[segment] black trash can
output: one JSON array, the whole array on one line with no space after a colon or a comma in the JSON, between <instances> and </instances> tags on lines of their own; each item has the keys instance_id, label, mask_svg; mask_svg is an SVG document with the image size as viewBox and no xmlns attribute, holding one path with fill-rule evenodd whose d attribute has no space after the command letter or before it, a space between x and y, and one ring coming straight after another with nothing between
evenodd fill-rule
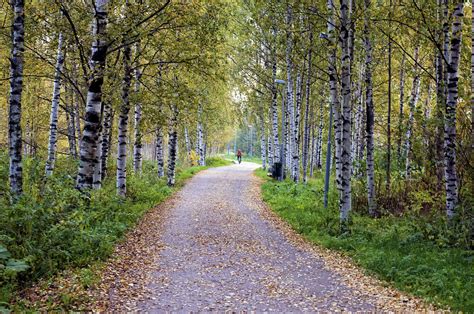
<instances>
[{"instance_id":1,"label":"black trash can","mask_svg":"<svg viewBox=\"0 0 474 314\"><path fill-rule=\"evenodd\" d=\"M275 162L272 168L272 178L277 179L280 177L282 166L281 162Z\"/></svg>"}]
</instances>

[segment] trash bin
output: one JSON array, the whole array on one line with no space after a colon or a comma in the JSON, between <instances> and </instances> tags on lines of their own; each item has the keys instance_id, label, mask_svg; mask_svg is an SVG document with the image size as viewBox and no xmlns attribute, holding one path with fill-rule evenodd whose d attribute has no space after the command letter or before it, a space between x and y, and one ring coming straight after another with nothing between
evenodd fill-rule
<instances>
[{"instance_id":1,"label":"trash bin","mask_svg":"<svg viewBox=\"0 0 474 314\"><path fill-rule=\"evenodd\" d=\"M282 165L281 162L275 162L272 168L272 178L277 179L280 177L281 169Z\"/></svg>"}]
</instances>

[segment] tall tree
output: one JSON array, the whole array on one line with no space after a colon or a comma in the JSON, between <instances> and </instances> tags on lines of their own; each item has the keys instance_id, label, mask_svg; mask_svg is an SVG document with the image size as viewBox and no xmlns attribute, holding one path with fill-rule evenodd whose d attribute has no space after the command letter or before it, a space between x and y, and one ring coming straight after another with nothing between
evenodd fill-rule
<instances>
[{"instance_id":1,"label":"tall tree","mask_svg":"<svg viewBox=\"0 0 474 314\"><path fill-rule=\"evenodd\" d=\"M133 156L134 154L133 164L135 173L140 173L142 168L142 158L143 160L142 151L142 133L141 129L142 113L142 105L139 101L135 104L134 117L134 145ZM139 65L138 59L141 53L140 42L136 43L136 58L137 62L135 72L135 93L139 98L140 94L142 71Z\"/></svg>"},{"instance_id":2,"label":"tall tree","mask_svg":"<svg viewBox=\"0 0 474 314\"><path fill-rule=\"evenodd\" d=\"M126 196L126 170L128 122L130 107L130 98L129 100L131 83L131 67L130 63L131 59L131 49L129 44L125 44L123 51L123 70L124 72L122 84L122 103L120 108L120 112L118 126L118 137L117 160L117 176L116 180L117 194L120 196Z\"/></svg>"},{"instance_id":3,"label":"tall tree","mask_svg":"<svg viewBox=\"0 0 474 314\"><path fill-rule=\"evenodd\" d=\"M21 118L22 109L21 106L21 98L23 90L24 34L24 0L12 0L11 3L13 12L12 35L12 46L10 58L10 82L9 113L9 176L10 190L14 199L21 195L23 190L22 186L23 182L22 159L22 141Z\"/></svg>"},{"instance_id":4,"label":"tall tree","mask_svg":"<svg viewBox=\"0 0 474 314\"><path fill-rule=\"evenodd\" d=\"M349 215L351 208L351 160L350 156L351 152L351 84L350 65L351 61L350 52L352 48L350 44L349 28L351 24L351 17L348 0L341 0L341 4L340 8L341 16L340 38L341 44L341 60L342 64L341 69L341 75L342 113L341 117L342 121L342 136L341 140L342 144L341 153L341 189L342 191L340 199L340 213L341 229L344 233L348 227Z\"/></svg>"},{"instance_id":5,"label":"tall tree","mask_svg":"<svg viewBox=\"0 0 474 314\"><path fill-rule=\"evenodd\" d=\"M294 164L295 158L297 161L299 157L295 151L294 136L297 132L295 122L295 108L293 90L293 81L292 77L293 67L292 57L293 41L292 29L293 21L293 10L290 4L291 3L287 3L286 18L286 68L287 80L286 84L287 90L287 104L289 115L289 120L290 128L288 131L289 136L287 137L288 141L288 158L291 158L287 166L291 167L291 174L293 179L296 180L295 175L294 168Z\"/></svg>"},{"instance_id":6,"label":"tall tree","mask_svg":"<svg viewBox=\"0 0 474 314\"><path fill-rule=\"evenodd\" d=\"M304 119L304 129L302 158L303 178L303 182L307 182L308 153L310 146L310 123L309 119L310 111L310 102L311 80L311 71L312 53L313 37L313 33L311 25L309 25L309 46L307 56L308 61L307 62L306 92L305 97L306 101Z\"/></svg>"},{"instance_id":7,"label":"tall tree","mask_svg":"<svg viewBox=\"0 0 474 314\"><path fill-rule=\"evenodd\" d=\"M328 17L327 26L328 32L327 37L331 46L328 50L328 72L329 78L330 100L330 105L328 135L327 140L326 161L324 195L324 207L327 208L328 200L329 185L331 162L331 148L332 134L333 115L334 111L337 111L340 104L337 87L336 59L337 47L335 39L335 11L334 0L327 0ZM337 167L336 172L336 179L338 188L339 190L339 173ZM336 145L340 144L337 138L340 134L336 128Z\"/></svg>"},{"instance_id":8,"label":"tall tree","mask_svg":"<svg viewBox=\"0 0 474 314\"><path fill-rule=\"evenodd\" d=\"M49 136L48 147L48 155L45 168L46 176L52 175L54 169L55 163L57 143L58 129L58 112L60 99L61 81L61 75L63 68L64 61L63 46L63 34L61 31L58 36L58 42L54 81L50 116Z\"/></svg>"},{"instance_id":9,"label":"tall tree","mask_svg":"<svg viewBox=\"0 0 474 314\"><path fill-rule=\"evenodd\" d=\"M167 184L169 186L174 186L175 182L175 176L177 155L178 143L178 135L176 127L177 125L178 113L179 113L177 105L173 104L171 107L171 116L169 124L168 141L168 161Z\"/></svg>"},{"instance_id":10,"label":"tall tree","mask_svg":"<svg viewBox=\"0 0 474 314\"><path fill-rule=\"evenodd\" d=\"M447 73L447 97L445 119L445 168L446 202L446 213L449 219L453 217L458 203L458 181L456 166L456 112L458 97L459 66L461 43L463 11L464 1L457 1L453 14L454 18L452 26L452 33L449 63Z\"/></svg>"},{"instance_id":11,"label":"tall tree","mask_svg":"<svg viewBox=\"0 0 474 314\"><path fill-rule=\"evenodd\" d=\"M366 107L366 127L367 169L367 184L368 206L369 215L374 216L376 208L375 197L375 185L374 178L375 174L374 157L374 121L375 123L374 114L373 92L372 71L372 45L370 37L371 31L370 19L371 5L371 0L365 0L364 42L366 55L365 60L365 67Z\"/></svg>"},{"instance_id":12,"label":"tall tree","mask_svg":"<svg viewBox=\"0 0 474 314\"><path fill-rule=\"evenodd\" d=\"M410 111L408 124L405 139L405 177L409 178L411 174L411 156L412 142L412 138L414 119L415 112L417 103L419 98L420 88L420 79L419 68L418 64L419 60L418 56L419 54L419 48L418 45L415 49L415 56L414 75L412 89L409 104Z\"/></svg>"},{"instance_id":13,"label":"tall tree","mask_svg":"<svg viewBox=\"0 0 474 314\"><path fill-rule=\"evenodd\" d=\"M97 158L97 153L100 127L101 121L102 89L104 78L104 72L108 46L106 40L107 12L107 8L108 0L95 0L94 5L94 16L92 32L94 39L92 45L90 62L91 74L89 81L86 104L86 109L84 123L84 128L80 145L80 160L76 186L80 189L92 188L93 180L93 175L95 167L99 162Z\"/></svg>"}]
</instances>

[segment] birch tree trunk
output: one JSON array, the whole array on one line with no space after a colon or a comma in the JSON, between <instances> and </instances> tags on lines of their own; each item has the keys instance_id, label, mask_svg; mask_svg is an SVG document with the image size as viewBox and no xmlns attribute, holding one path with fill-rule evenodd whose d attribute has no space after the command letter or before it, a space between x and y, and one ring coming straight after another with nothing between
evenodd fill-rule
<instances>
[{"instance_id":1,"label":"birch tree trunk","mask_svg":"<svg viewBox=\"0 0 474 314\"><path fill-rule=\"evenodd\" d=\"M304 125L303 148L303 156L302 160L303 174L303 182L307 183L307 177L308 155L308 151L310 147L310 127L309 123L310 107L310 102L311 80L311 69L312 55L313 33L310 25L309 39L308 60L307 70L306 87L306 102L304 120Z\"/></svg>"},{"instance_id":2,"label":"birch tree trunk","mask_svg":"<svg viewBox=\"0 0 474 314\"><path fill-rule=\"evenodd\" d=\"M143 160L142 151L142 134L141 130L142 110L142 104L138 101L135 106L134 117L134 155L133 164L135 173L141 173L142 167L142 158ZM135 94L138 95L140 94L141 82L140 83L142 73L137 61L135 73ZM137 60L141 52L140 43L136 43L136 50Z\"/></svg>"},{"instance_id":3,"label":"birch tree trunk","mask_svg":"<svg viewBox=\"0 0 474 314\"><path fill-rule=\"evenodd\" d=\"M117 194L122 197L126 195L126 170L127 148L127 142L128 122L130 107L130 102L129 98L131 83L131 68L130 64L131 58L131 49L129 45L126 45L123 49L123 62L124 74L122 84L122 101L119 118L118 127L118 138L117 161L116 184Z\"/></svg>"},{"instance_id":4,"label":"birch tree trunk","mask_svg":"<svg viewBox=\"0 0 474 314\"><path fill-rule=\"evenodd\" d=\"M108 47L106 42L107 8L108 0L95 0L94 6L95 10L93 28L92 32L94 37L91 54L90 65L92 76L89 81L89 84L86 103L86 109L84 125L84 129L80 143L80 161L76 186L80 190L92 187L93 181L94 168L98 164L97 153L99 136L101 107L102 99L102 86L104 79L104 73L107 50Z\"/></svg>"},{"instance_id":5,"label":"birch tree trunk","mask_svg":"<svg viewBox=\"0 0 474 314\"><path fill-rule=\"evenodd\" d=\"M272 131L273 149L271 154L269 150L269 155L272 154L273 156L273 160L276 161L280 160L279 142L278 119L278 115L277 92L276 80L277 70L277 64L275 48L272 45L272 83L271 88L272 98L271 107L272 127ZM276 31L274 28L274 36L276 36Z\"/></svg>"},{"instance_id":6,"label":"birch tree trunk","mask_svg":"<svg viewBox=\"0 0 474 314\"><path fill-rule=\"evenodd\" d=\"M312 178L314 174L314 168L316 164L317 160L316 151L316 144L317 138L315 135L315 128L313 125L310 130L310 145L309 149L310 153L309 162L309 177Z\"/></svg>"},{"instance_id":7,"label":"birch tree trunk","mask_svg":"<svg viewBox=\"0 0 474 314\"><path fill-rule=\"evenodd\" d=\"M260 118L260 133L261 155L262 165L262 169L266 170L266 164L267 154L266 150L267 148L265 130L265 125L264 121L263 114L262 115Z\"/></svg>"},{"instance_id":8,"label":"birch tree trunk","mask_svg":"<svg viewBox=\"0 0 474 314\"><path fill-rule=\"evenodd\" d=\"M267 153L268 165L269 169L273 166L274 162L274 160L272 154L273 154L272 139L270 135L270 130L268 131L267 142Z\"/></svg>"},{"instance_id":9,"label":"birch tree trunk","mask_svg":"<svg viewBox=\"0 0 474 314\"><path fill-rule=\"evenodd\" d=\"M10 59L10 85L9 108L9 161L9 177L10 189L13 199L18 198L22 193L23 174L22 167L22 141L21 118L21 100L23 85L23 66L24 44L24 0L12 0L11 3L13 12L12 35L12 45Z\"/></svg>"},{"instance_id":10,"label":"birch tree trunk","mask_svg":"<svg viewBox=\"0 0 474 314\"><path fill-rule=\"evenodd\" d=\"M324 191L324 207L327 208L329 185L331 162L331 157L332 125L333 115L335 111L339 113L339 98L337 88L336 57L337 47L335 39L335 11L334 0L328 0L327 5L329 19L327 23L329 45L328 54L328 70L329 78L330 100L330 108L328 128L328 132L326 156L325 182ZM339 135L340 135L338 127L335 127L336 139L336 151L340 146ZM340 181L339 166L336 169L336 184L339 191L340 191ZM339 120L339 115L337 115L335 120Z\"/></svg>"},{"instance_id":11,"label":"birch tree trunk","mask_svg":"<svg viewBox=\"0 0 474 314\"><path fill-rule=\"evenodd\" d=\"M108 158L110 153L112 134L112 130L113 114L111 106L107 103L104 104L104 118L102 134L101 151L101 178L103 182L107 174L107 168Z\"/></svg>"},{"instance_id":12,"label":"birch tree trunk","mask_svg":"<svg viewBox=\"0 0 474 314\"><path fill-rule=\"evenodd\" d=\"M203 139L203 135L202 116L203 108L201 103L199 103L198 108L198 112L197 133L197 150L199 157L199 165L201 166L205 166L205 153Z\"/></svg>"},{"instance_id":13,"label":"birch tree trunk","mask_svg":"<svg viewBox=\"0 0 474 314\"><path fill-rule=\"evenodd\" d=\"M293 71L292 54L293 39L292 32L293 14L291 5L288 2L287 6L286 19L286 28L287 26L286 35L286 55L287 77L286 85L287 89L287 105L289 112L289 117L290 127L287 138L288 142L288 152L287 156L289 161L287 166L291 169L291 176L294 180L298 180L295 177L294 167L293 167L295 156L294 148L293 144L295 131L295 111L293 97L293 88L292 73ZM298 159L298 156L295 157Z\"/></svg>"},{"instance_id":14,"label":"birch tree trunk","mask_svg":"<svg viewBox=\"0 0 474 314\"><path fill-rule=\"evenodd\" d=\"M63 44L63 35L61 31L58 36L57 59L56 57L55 73L52 98L50 117L49 135L48 148L48 156L46 161L45 172L47 177L53 174L55 163L57 145L58 125L58 112L60 99L61 81L61 75L63 67L64 61L64 56L62 48Z\"/></svg>"},{"instance_id":15,"label":"birch tree trunk","mask_svg":"<svg viewBox=\"0 0 474 314\"><path fill-rule=\"evenodd\" d=\"M103 135L102 133L103 129L102 124L99 129L99 135L98 142L99 144L96 153L96 157L98 161L94 168L93 181L93 189L100 189L101 187L102 175L101 170L102 172L102 163L101 165L102 159L102 151ZM103 119L103 112L104 104L102 102L101 122Z\"/></svg>"},{"instance_id":16,"label":"birch tree trunk","mask_svg":"<svg viewBox=\"0 0 474 314\"><path fill-rule=\"evenodd\" d=\"M415 47L415 56L414 77L411 95L410 97L409 104L410 111L409 115L409 119L407 127L405 142L405 156L406 160L405 167L405 177L410 179L411 173L411 146L413 129L414 119L414 115L419 97L420 83L420 77L417 64L418 62L419 47Z\"/></svg>"},{"instance_id":17,"label":"birch tree trunk","mask_svg":"<svg viewBox=\"0 0 474 314\"><path fill-rule=\"evenodd\" d=\"M365 74L366 96L366 112L367 118L366 123L367 171L367 183L368 207L369 215L374 216L376 212L375 193L375 186L374 177L375 173L374 160L374 114L373 93L372 70L372 46L370 36L371 31L370 26L370 14L371 0L365 0L365 8L364 39L364 43L366 55L365 60Z\"/></svg>"},{"instance_id":18,"label":"birch tree trunk","mask_svg":"<svg viewBox=\"0 0 474 314\"><path fill-rule=\"evenodd\" d=\"M404 67L406 55L403 53L402 59L400 67L400 89L399 110L398 132L398 136L397 151L398 159L400 160L402 156L402 143L403 133L403 117L404 99L405 95L404 97L405 71Z\"/></svg>"},{"instance_id":19,"label":"birch tree trunk","mask_svg":"<svg viewBox=\"0 0 474 314\"><path fill-rule=\"evenodd\" d=\"M458 202L458 188L456 164L456 112L458 97L458 90L459 68L462 30L463 8L464 1L458 1L453 12L454 18L452 26L452 33L450 53L447 81L447 98L445 118L445 174L446 196L446 214L450 220L455 214L456 207Z\"/></svg>"},{"instance_id":20,"label":"birch tree trunk","mask_svg":"<svg viewBox=\"0 0 474 314\"><path fill-rule=\"evenodd\" d=\"M360 143L363 139L362 138L363 133L362 131L363 127L362 123L363 107L362 109L363 104L363 100L362 83L363 78L362 77L359 79L358 90L358 96L356 112L355 119L355 139L353 143L353 152L354 168L355 166L354 173L355 175L359 175L361 162L360 155ZM361 67L361 73L365 72Z\"/></svg>"},{"instance_id":21,"label":"birch tree trunk","mask_svg":"<svg viewBox=\"0 0 474 314\"><path fill-rule=\"evenodd\" d=\"M67 131L68 142L69 146L69 153L75 160L77 157L76 130L75 123L76 122L75 113L73 102L73 94L72 89L66 87L65 93L67 97L66 104Z\"/></svg>"},{"instance_id":22,"label":"birch tree trunk","mask_svg":"<svg viewBox=\"0 0 474 314\"><path fill-rule=\"evenodd\" d=\"M342 123L341 174L341 186L342 190L340 202L340 211L341 231L345 232L348 228L349 214L351 207L351 160L350 156L351 150L351 98L350 53L351 49L349 37L349 29L351 22L351 17L349 9L349 0L341 0L341 32L340 36L342 53L341 60L342 64L341 75L342 109Z\"/></svg>"},{"instance_id":23,"label":"birch tree trunk","mask_svg":"<svg viewBox=\"0 0 474 314\"><path fill-rule=\"evenodd\" d=\"M161 126L159 126L156 130L156 157L158 169L158 176L159 178L164 177L164 165L163 144L163 131Z\"/></svg>"},{"instance_id":24,"label":"birch tree trunk","mask_svg":"<svg viewBox=\"0 0 474 314\"><path fill-rule=\"evenodd\" d=\"M184 133L185 141L186 153L186 157L188 160L191 152L191 145L190 141L189 134L187 126L184 126Z\"/></svg>"},{"instance_id":25,"label":"birch tree trunk","mask_svg":"<svg viewBox=\"0 0 474 314\"><path fill-rule=\"evenodd\" d=\"M174 186L175 182L175 173L177 156L178 140L177 128L178 110L176 104L173 104L171 109L172 113L169 125L169 130L168 137L169 135L168 146L168 161L167 182L167 186Z\"/></svg>"},{"instance_id":26,"label":"birch tree trunk","mask_svg":"<svg viewBox=\"0 0 474 314\"><path fill-rule=\"evenodd\" d=\"M292 137L292 175L294 182L299 182L300 171L299 166L299 131L300 111L302 99L302 75L300 70L298 70L296 82L296 103L294 111L294 120L292 128L293 132Z\"/></svg>"},{"instance_id":27,"label":"birch tree trunk","mask_svg":"<svg viewBox=\"0 0 474 314\"><path fill-rule=\"evenodd\" d=\"M323 134L323 106L321 102L320 107L319 122L317 140L316 155L317 153L316 160L316 167L319 169L323 168L322 167L322 154Z\"/></svg>"}]
</instances>

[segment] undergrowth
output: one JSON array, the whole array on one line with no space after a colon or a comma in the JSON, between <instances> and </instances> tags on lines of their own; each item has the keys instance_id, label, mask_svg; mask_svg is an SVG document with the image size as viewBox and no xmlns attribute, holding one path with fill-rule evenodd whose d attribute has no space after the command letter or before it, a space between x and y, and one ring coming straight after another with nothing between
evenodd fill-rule
<instances>
[{"instance_id":1,"label":"undergrowth","mask_svg":"<svg viewBox=\"0 0 474 314\"><path fill-rule=\"evenodd\" d=\"M220 158L207 158L207 167L198 167L178 168L175 188L171 188L166 185L166 178L157 178L157 170L153 163L144 161L142 174L134 175L132 171L128 171L126 199L116 196L113 167L109 171L110 177L105 180L102 189L83 194L74 188L75 181L73 175L78 167L76 161L64 158L58 159L54 175L49 178L44 178L44 162L28 157L24 162L24 194L14 205L10 204L7 184L0 186L0 311L7 308L10 300L16 292L41 278L52 276L62 270L76 268L86 268L109 257L118 241L122 238L127 230L134 226L145 212L168 197L189 178L199 171L208 167L221 166L230 163ZM0 180L8 183L8 159L6 153L0 153Z\"/></svg>"},{"instance_id":2,"label":"undergrowth","mask_svg":"<svg viewBox=\"0 0 474 314\"><path fill-rule=\"evenodd\" d=\"M391 283L397 288L423 298L430 302L466 312L474 312L474 255L472 249L472 240L470 233L462 230L472 230L472 208L467 205L459 209L461 219L467 220L462 223L454 222L449 226L441 215L425 215L416 210L407 211L400 215L386 214L376 219L364 215L365 209L360 203L351 215L350 234L340 235L339 228L337 202L337 191L330 190L328 209L323 208L323 179L310 180L307 185L298 184L288 181L280 182L268 179L264 171L258 169L256 174L265 179L262 188L263 198L277 214L287 221L298 232L314 243L332 249L345 252L358 264L380 278Z\"/></svg>"}]
</instances>

